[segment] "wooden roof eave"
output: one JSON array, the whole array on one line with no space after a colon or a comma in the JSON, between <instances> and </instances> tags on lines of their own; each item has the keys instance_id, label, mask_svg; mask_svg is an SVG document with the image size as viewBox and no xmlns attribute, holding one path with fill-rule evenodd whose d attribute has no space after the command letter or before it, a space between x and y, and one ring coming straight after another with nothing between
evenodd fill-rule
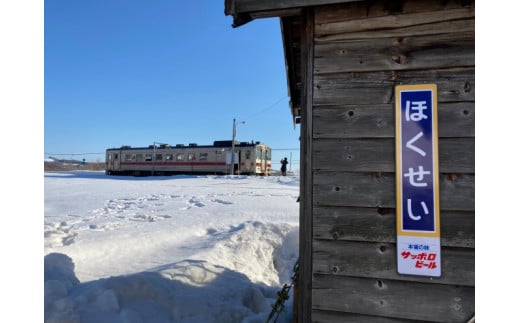
<instances>
[{"instance_id":1,"label":"wooden roof eave","mask_svg":"<svg viewBox=\"0 0 520 323\"><path fill-rule=\"evenodd\" d=\"M255 19L264 18L283 17L292 16L296 16L301 14L301 8L296 8L294 9L279 10L261 11L238 13L228 14L233 16L233 22L232 27L235 28L239 27Z\"/></svg>"},{"instance_id":2,"label":"wooden roof eave","mask_svg":"<svg viewBox=\"0 0 520 323\"><path fill-rule=\"evenodd\" d=\"M263 15L267 14L269 15L263 17L274 17L276 16L281 17L295 9L299 10L302 8L312 6L326 5L351 2L361 1L363 0L225 0L225 15L231 15L236 19L238 23L245 21L245 23L254 19L253 15Z\"/></svg>"},{"instance_id":3,"label":"wooden roof eave","mask_svg":"<svg viewBox=\"0 0 520 323\"><path fill-rule=\"evenodd\" d=\"M293 119L293 125L299 124L301 120L301 88L302 84L301 65L301 41L300 36L301 20L301 16L294 17L289 17L281 18L280 20L282 36L282 41L284 49L284 55L287 79L287 84L288 94L290 98L289 106Z\"/></svg>"}]
</instances>

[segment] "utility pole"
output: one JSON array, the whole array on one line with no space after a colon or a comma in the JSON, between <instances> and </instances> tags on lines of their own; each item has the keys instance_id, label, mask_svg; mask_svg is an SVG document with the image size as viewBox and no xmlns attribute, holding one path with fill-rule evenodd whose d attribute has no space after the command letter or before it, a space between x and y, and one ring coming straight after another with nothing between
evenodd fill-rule
<instances>
[{"instance_id":1,"label":"utility pole","mask_svg":"<svg viewBox=\"0 0 520 323\"><path fill-rule=\"evenodd\" d=\"M236 125L237 123L235 118L233 118L233 124L232 139L231 164L231 175L234 175L235 153L235 147L236 129ZM245 124L245 121L240 121L239 123Z\"/></svg>"},{"instance_id":2,"label":"utility pole","mask_svg":"<svg viewBox=\"0 0 520 323\"><path fill-rule=\"evenodd\" d=\"M233 118L233 125L232 134L232 138L231 161L231 169L230 174L233 175L234 175L234 156L235 146L236 128L236 120L237 119Z\"/></svg>"}]
</instances>

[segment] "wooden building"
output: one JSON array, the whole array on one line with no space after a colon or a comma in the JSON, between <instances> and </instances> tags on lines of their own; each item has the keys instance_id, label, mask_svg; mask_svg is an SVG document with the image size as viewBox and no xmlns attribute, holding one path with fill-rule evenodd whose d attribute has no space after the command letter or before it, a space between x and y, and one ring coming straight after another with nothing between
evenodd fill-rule
<instances>
[{"instance_id":1,"label":"wooden building","mask_svg":"<svg viewBox=\"0 0 520 323\"><path fill-rule=\"evenodd\" d=\"M471 322L475 315L475 136L475 1L457 0L372 0L368 1L328 0L225 0L225 14L233 16L233 28L259 18L280 17L292 113L301 130L300 263L297 298L297 322ZM400 85L433 83L437 85L438 115L438 154L442 264L442 274L439 278L397 274L396 209L395 86Z\"/></svg>"}]
</instances>

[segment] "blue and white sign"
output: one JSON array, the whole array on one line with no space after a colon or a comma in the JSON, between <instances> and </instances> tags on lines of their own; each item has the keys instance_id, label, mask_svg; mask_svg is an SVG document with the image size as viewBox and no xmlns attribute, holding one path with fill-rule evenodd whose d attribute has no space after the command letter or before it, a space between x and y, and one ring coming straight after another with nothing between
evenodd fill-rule
<instances>
[{"instance_id":1,"label":"blue and white sign","mask_svg":"<svg viewBox=\"0 0 520 323\"><path fill-rule=\"evenodd\" d=\"M396 122L396 194L398 273L415 275L439 277L441 275L439 197L438 168L437 98L437 89L435 84L396 86Z\"/></svg>"}]
</instances>

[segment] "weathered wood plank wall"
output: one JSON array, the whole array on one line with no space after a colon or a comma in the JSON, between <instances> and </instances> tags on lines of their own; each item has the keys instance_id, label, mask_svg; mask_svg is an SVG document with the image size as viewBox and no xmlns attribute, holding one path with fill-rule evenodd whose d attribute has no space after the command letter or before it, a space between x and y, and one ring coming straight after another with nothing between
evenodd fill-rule
<instances>
[{"instance_id":1,"label":"weathered wood plank wall","mask_svg":"<svg viewBox=\"0 0 520 323\"><path fill-rule=\"evenodd\" d=\"M313 138L304 145L311 148L312 182L312 244L312 322L405 322L409 321L466 322L474 315L475 307L475 235L474 207L475 183L475 54L474 1L425 0L421 1L386 1L380 0L319 7L314 8L313 44L311 59L312 78L306 78L306 82L312 82L312 122L307 123ZM397 275L396 268L394 88L396 84L437 83L438 89L440 194L442 259L442 277L437 279Z\"/></svg>"}]
</instances>

